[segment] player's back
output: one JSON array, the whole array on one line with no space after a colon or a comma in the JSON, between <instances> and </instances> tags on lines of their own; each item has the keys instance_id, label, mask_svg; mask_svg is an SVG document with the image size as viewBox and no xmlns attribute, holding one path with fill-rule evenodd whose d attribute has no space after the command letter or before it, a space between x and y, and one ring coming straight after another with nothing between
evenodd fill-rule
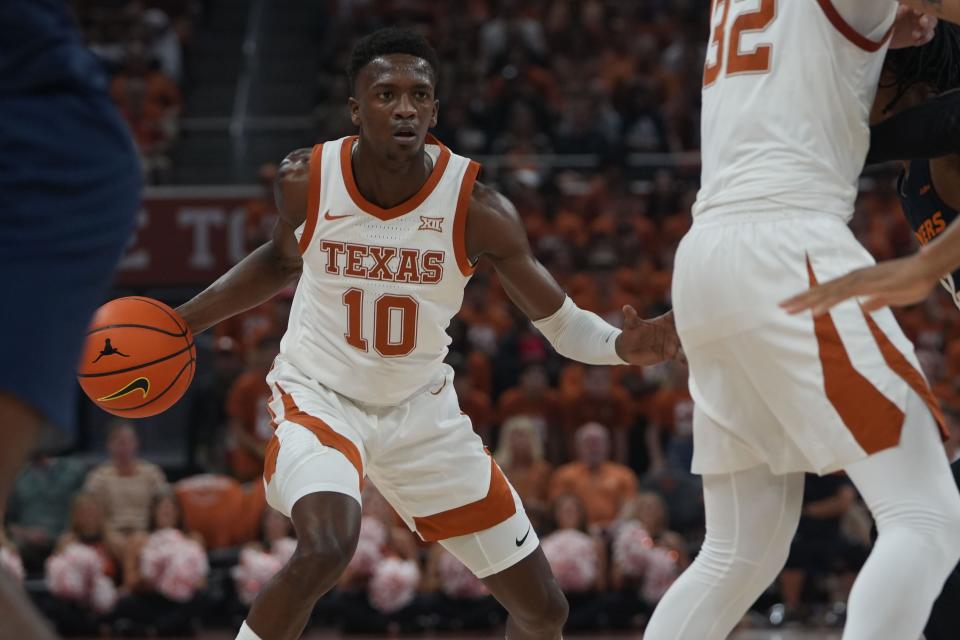
<instances>
[{"instance_id":1,"label":"player's back","mask_svg":"<svg viewBox=\"0 0 960 640\"><path fill-rule=\"evenodd\" d=\"M835 0L714 0L704 75L702 127L702 186L693 215L714 211L775 208L816 210L849 218L856 195L856 185L870 141L867 116L874 97L897 5L889 0ZM844 19L858 12L869 12L862 33Z\"/></svg>"},{"instance_id":2,"label":"player's back","mask_svg":"<svg viewBox=\"0 0 960 640\"><path fill-rule=\"evenodd\" d=\"M351 155L357 136L351 136L316 147L311 158L311 196L306 223L296 231L303 254L303 271L292 306L289 326L281 346L281 357L321 384L356 401L378 405L393 405L405 400L437 377L450 341L445 329L462 304L464 287L473 271L465 251L466 214L479 165L453 153L430 136L425 147L434 164L431 175L415 196L388 210L367 201L359 191L353 173Z\"/></svg>"}]
</instances>

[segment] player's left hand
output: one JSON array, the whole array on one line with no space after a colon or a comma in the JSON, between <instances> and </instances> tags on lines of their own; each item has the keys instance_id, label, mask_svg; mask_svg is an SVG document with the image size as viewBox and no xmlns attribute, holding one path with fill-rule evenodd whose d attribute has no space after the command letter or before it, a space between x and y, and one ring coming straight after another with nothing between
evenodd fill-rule
<instances>
[{"instance_id":1,"label":"player's left hand","mask_svg":"<svg viewBox=\"0 0 960 640\"><path fill-rule=\"evenodd\" d=\"M903 306L919 302L927 297L939 278L927 266L921 252L905 258L888 261L869 267L856 270L844 276L812 287L805 292L784 301L779 305L792 315L810 309L815 317L822 315L838 303L853 297L866 297L860 302L863 309L868 312L887 306Z\"/></svg>"},{"instance_id":2,"label":"player's left hand","mask_svg":"<svg viewBox=\"0 0 960 640\"><path fill-rule=\"evenodd\" d=\"M623 330L616 342L616 351L621 358L633 365L650 366L671 358L686 362L676 330L672 311L651 320L641 319L635 309L628 304L623 307L624 319Z\"/></svg>"},{"instance_id":3,"label":"player's left hand","mask_svg":"<svg viewBox=\"0 0 960 640\"><path fill-rule=\"evenodd\" d=\"M900 5L898 9L897 17L894 23L890 48L895 49L922 46L931 41L935 34L935 28L938 22L935 16L925 14L910 8Z\"/></svg>"}]
</instances>

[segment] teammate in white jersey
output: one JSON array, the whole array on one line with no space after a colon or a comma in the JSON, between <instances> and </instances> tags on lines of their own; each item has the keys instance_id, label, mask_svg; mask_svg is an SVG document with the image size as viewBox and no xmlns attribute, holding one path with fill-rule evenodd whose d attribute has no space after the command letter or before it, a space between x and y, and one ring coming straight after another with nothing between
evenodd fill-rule
<instances>
[{"instance_id":1,"label":"teammate in white jersey","mask_svg":"<svg viewBox=\"0 0 960 640\"><path fill-rule=\"evenodd\" d=\"M787 314L777 303L807 285L873 262L847 228L869 142L868 118L898 7L892 0L714 0L703 90L702 186L694 212L694 224L677 251L672 292L677 326L691 368L690 389L695 402L693 471L703 475L707 535L699 556L659 603L644 636L646 640L718 640L726 637L783 566L800 516L804 472L828 473L844 469L877 519L878 539L850 594L845 640L912 640L918 638L944 579L960 557L960 501L940 440L944 421L911 347L888 309L869 315L850 302L821 317ZM906 14L902 38L909 44L917 18Z\"/></svg>"},{"instance_id":2,"label":"teammate in white jersey","mask_svg":"<svg viewBox=\"0 0 960 640\"><path fill-rule=\"evenodd\" d=\"M532 254L518 213L502 195L476 181L479 165L451 152L426 132L437 123L436 54L421 37L388 28L359 41L350 61L351 116L360 134L293 152L282 163L276 191L280 215L273 238L179 310L195 332L265 300L299 276L288 329L269 379L276 434L267 447L264 476L269 504L292 517L299 541L295 555L255 599L239 639L290 640L299 636L317 599L335 584L355 550L360 526L360 490L368 475L407 524L425 540L438 541L472 570L510 613L506 634L513 640L559 638L568 608L517 496L459 408L450 368L442 363L450 340L444 330L462 303L463 290L479 258L489 259L509 296L563 355L591 364L650 364L678 354L678 343L670 314L647 323L628 306L623 332L577 307Z\"/></svg>"}]
</instances>

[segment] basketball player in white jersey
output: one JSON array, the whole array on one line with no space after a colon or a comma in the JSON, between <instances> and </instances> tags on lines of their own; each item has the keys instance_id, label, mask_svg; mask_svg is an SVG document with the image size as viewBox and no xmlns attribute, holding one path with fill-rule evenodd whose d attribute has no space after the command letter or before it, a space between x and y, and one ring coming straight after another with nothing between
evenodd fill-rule
<instances>
[{"instance_id":1,"label":"basketball player in white jersey","mask_svg":"<svg viewBox=\"0 0 960 640\"><path fill-rule=\"evenodd\" d=\"M437 122L436 55L423 38L401 30L386 29L365 38L356 46L350 62L351 114L360 134L291 153L282 163L276 192L280 215L273 238L179 310L195 333L266 299L300 276L288 328L269 378L276 432L267 449L264 476L270 505L293 518L298 540L296 554L256 598L238 639L291 640L299 636L317 599L335 584L357 546L363 478L369 476L407 524L425 540L438 541L479 577L510 613L506 635L514 640L559 638L568 609L520 501L459 408L450 368L442 363L450 340L444 330L462 302L464 288L479 257L489 259L509 296L563 355L589 364L650 364L678 354L678 343L670 314L646 323L628 306L623 332L578 308L531 253L518 213L502 195L476 181L479 165L453 153L426 132Z\"/></svg>"},{"instance_id":2,"label":"basketball player in white jersey","mask_svg":"<svg viewBox=\"0 0 960 640\"><path fill-rule=\"evenodd\" d=\"M944 421L908 341L887 309L869 315L852 303L838 305L829 316L789 315L777 303L806 286L873 262L847 227L869 141L868 117L899 5L891 0L714 0L703 86L702 137L702 186L693 212L694 224L676 254L673 288L675 322L691 368L690 387L695 402L693 471L703 475L707 535L699 556L659 603L645 632L645 640L721 640L783 568L801 511L804 472L829 473L845 470L870 508L878 527L878 539L850 594L844 640L916 640L944 581L960 557L960 501L941 442Z\"/></svg>"}]
</instances>

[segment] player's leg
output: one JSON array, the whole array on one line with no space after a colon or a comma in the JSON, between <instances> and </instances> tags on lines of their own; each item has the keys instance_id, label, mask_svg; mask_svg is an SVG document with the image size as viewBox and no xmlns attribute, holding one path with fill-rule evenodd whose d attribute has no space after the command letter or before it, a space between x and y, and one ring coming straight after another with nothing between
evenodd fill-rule
<instances>
[{"instance_id":1,"label":"player's leg","mask_svg":"<svg viewBox=\"0 0 960 640\"><path fill-rule=\"evenodd\" d=\"M919 637L945 580L960 559L960 497L949 467L936 425L925 405L918 396L912 394L908 400L904 427L899 445L847 466L845 470L863 497L876 521L878 538L851 591L844 640L881 640ZM909 585L903 581L909 575Z\"/></svg>"},{"instance_id":2,"label":"player's leg","mask_svg":"<svg viewBox=\"0 0 960 640\"><path fill-rule=\"evenodd\" d=\"M352 557L358 540L361 512L360 505L353 497L333 492L310 493L296 502L291 514L297 537L296 551L288 563L267 583L254 600L238 640L293 640L300 637L317 600L335 585Z\"/></svg>"},{"instance_id":3,"label":"player's leg","mask_svg":"<svg viewBox=\"0 0 960 640\"><path fill-rule=\"evenodd\" d=\"M268 379L275 393L270 406L278 424L274 437L267 446L264 470L267 502L275 509L291 518L296 531L297 545L292 557L258 594L238 635L238 640L294 640L300 636L318 599L335 585L352 557L358 541L361 515L361 479L363 475L363 439L360 433L366 423L361 411L332 392L303 377L295 367L278 359Z\"/></svg>"},{"instance_id":4,"label":"player's leg","mask_svg":"<svg viewBox=\"0 0 960 640\"><path fill-rule=\"evenodd\" d=\"M542 549L538 547L530 555L511 567L483 579L490 592L509 613L506 636L509 640L546 639L560 638L568 613L567 601L553 574Z\"/></svg>"},{"instance_id":5,"label":"player's leg","mask_svg":"<svg viewBox=\"0 0 960 640\"><path fill-rule=\"evenodd\" d=\"M406 522L423 540L436 541L482 580L509 613L508 636L511 640L554 640L560 637L567 614L567 603L539 546L539 540L517 495L472 428L470 419L460 412L450 370L445 377L440 376L429 390L418 395L380 419L376 463L369 466L370 479Z\"/></svg>"},{"instance_id":6,"label":"player's leg","mask_svg":"<svg viewBox=\"0 0 960 640\"><path fill-rule=\"evenodd\" d=\"M644 635L645 640L721 640L727 637L749 608L775 578L785 564L800 515L803 490L803 473L773 475L765 465L731 473L705 475L703 481L706 518L706 537L698 557L670 588L656 608Z\"/></svg>"},{"instance_id":7,"label":"player's leg","mask_svg":"<svg viewBox=\"0 0 960 640\"><path fill-rule=\"evenodd\" d=\"M0 449L0 522L16 477L38 439L44 421L39 413L16 398L0 391L0 423L4 428L3 445ZM29 602L22 588L15 584L4 571L0 571L0 618L4 621L0 628L0 640L11 640L23 638L42 640L51 639L55 637Z\"/></svg>"},{"instance_id":8,"label":"player's leg","mask_svg":"<svg viewBox=\"0 0 960 640\"><path fill-rule=\"evenodd\" d=\"M956 629L960 628L960 565L957 565L947 580L942 591L934 604L931 614L924 631L926 640L946 640L954 636ZM955 460L951 466L955 484L960 488L960 460Z\"/></svg>"}]
</instances>

